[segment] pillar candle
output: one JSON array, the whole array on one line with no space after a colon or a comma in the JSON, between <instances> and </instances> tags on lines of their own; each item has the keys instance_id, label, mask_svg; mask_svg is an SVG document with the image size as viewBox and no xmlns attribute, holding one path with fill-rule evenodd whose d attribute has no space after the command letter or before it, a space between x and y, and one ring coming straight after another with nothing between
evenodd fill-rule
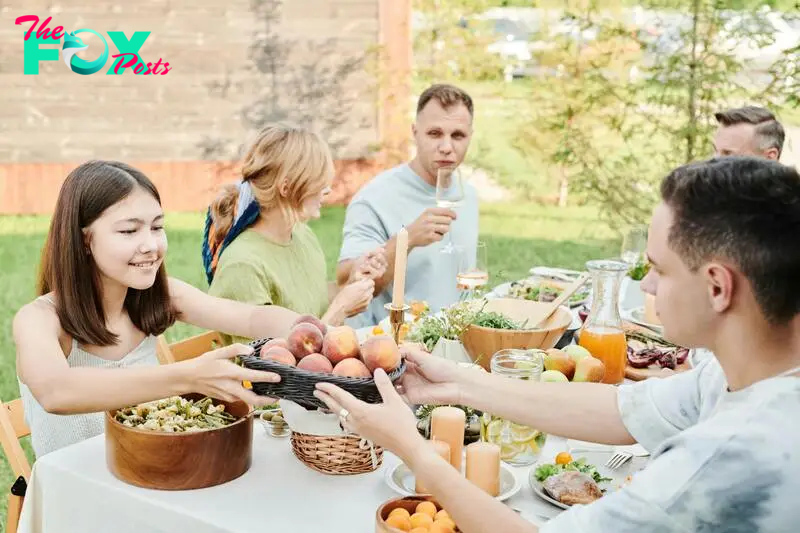
<instances>
[{"instance_id":1,"label":"pillar candle","mask_svg":"<svg viewBox=\"0 0 800 533\"><path fill-rule=\"evenodd\" d=\"M430 434L432 439L443 441L449 445L450 451L450 463L457 471L461 472L462 462L463 445L465 430L466 415L464 411L456 407L444 406L440 406L435 408L432 412Z\"/></svg>"},{"instance_id":2,"label":"pillar candle","mask_svg":"<svg viewBox=\"0 0 800 533\"><path fill-rule=\"evenodd\" d=\"M499 493L500 489L500 447L495 444L487 442L474 442L466 447L466 478L473 483L491 495L496 497Z\"/></svg>"},{"instance_id":3,"label":"pillar candle","mask_svg":"<svg viewBox=\"0 0 800 533\"><path fill-rule=\"evenodd\" d=\"M446 442L437 440L426 441L431 445L432 445L436 453L446 461L450 463L450 447ZM427 494L428 492L419 479L419 478L415 476L415 492L418 494Z\"/></svg>"},{"instance_id":4,"label":"pillar candle","mask_svg":"<svg viewBox=\"0 0 800 533\"><path fill-rule=\"evenodd\" d=\"M404 293L407 264L408 242L408 231L403 227L397 234L396 239L396 246L394 272L394 280L392 297L392 306L395 308L402 308L404 304Z\"/></svg>"}]
</instances>

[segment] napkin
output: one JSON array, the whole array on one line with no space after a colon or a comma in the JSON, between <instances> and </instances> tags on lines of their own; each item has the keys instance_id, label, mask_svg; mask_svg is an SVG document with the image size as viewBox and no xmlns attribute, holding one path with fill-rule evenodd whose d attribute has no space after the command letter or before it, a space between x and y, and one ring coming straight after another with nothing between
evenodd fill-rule
<instances>
[{"instance_id":1,"label":"napkin","mask_svg":"<svg viewBox=\"0 0 800 533\"><path fill-rule=\"evenodd\" d=\"M610 452L627 452L636 457L645 457L651 455L644 447L639 444L620 446L615 446L602 444L570 439L567 439L567 447L570 451L575 450Z\"/></svg>"},{"instance_id":2,"label":"napkin","mask_svg":"<svg viewBox=\"0 0 800 533\"><path fill-rule=\"evenodd\" d=\"M312 410L308 410L294 402L289 400L280 399L279 402L284 418L291 430L300 433L321 436L342 436L346 434L341 428L339 421L338 414L325 412L320 409Z\"/></svg>"}]
</instances>

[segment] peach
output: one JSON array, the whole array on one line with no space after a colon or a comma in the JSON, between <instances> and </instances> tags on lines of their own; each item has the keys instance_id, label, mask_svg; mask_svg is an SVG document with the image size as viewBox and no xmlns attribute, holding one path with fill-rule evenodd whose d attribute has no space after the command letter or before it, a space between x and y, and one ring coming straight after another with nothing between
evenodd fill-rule
<instances>
[{"instance_id":1,"label":"peach","mask_svg":"<svg viewBox=\"0 0 800 533\"><path fill-rule=\"evenodd\" d=\"M553 370L558 371L567 377L568 381L574 376L576 368L576 361L571 358L570 355L563 351L558 349L551 349L546 352L544 360L544 367L546 371Z\"/></svg>"},{"instance_id":2,"label":"peach","mask_svg":"<svg viewBox=\"0 0 800 533\"><path fill-rule=\"evenodd\" d=\"M321 320L314 316L306 314L307 315L302 315L296 319L292 326L295 326L301 323L308 323L316 326L324 336L327 332L327 327Z\"/></svg>"},{"instance_id":3,"label":"peach","mask_svg":"<svg viewBox=\"0 0 800 533\"><path fill-rule=\"evenodd\" d=\"M297 368L320 373L333 373L333 367L330 361L324 356L318 353L313 353L301 359L297 365Z\"/></svg>"},{"instance_id":4,"label":"peach","mask_svg":"<svg viewBox=\"0 0 800 533\"><path fill-rule=\"evenodd\" d=\"M315 325L303 322L293 327L287 339L290 350L295 356L299 360L312 353L319 353L322 348L323 342L323 335Z\"/></svg>"},{"instance_id":5,"label":"peach","mask_svg":"<svg viewBox=\"0 0 800 533\"><path fill-rule=\"evenodd\" d=\"M273 346L266 349L266 350L262 348L261 354L261 358L272 360L292 366L296 366L296 360L293 354L288 350L280 346Z\"/></svg>"},{"instance_id":6,"label":"peach","mask_svg":"<svg viewBox=\"0 0 800 533\"><path fill-rule=\"evenodd\" d=\"M289 345L285 338L273 338L265 343L262 349L263 350L273 346L279 346L289 350Z\"/></svg>"},{"instance_id":7,"label":"peach","mask_svg":"<svg viewBox=\"0 0 800 533\"><path fill-rule=\"evenodd\" d=\"M372 377L370 372L366 366L358 359L352 358L348 358L339 362L333 369L333 374L338 376L360 378L368 378Z\"/></svg>"},{"instance_id":8,"label":"peach","mask_svg":"<svg viewBox=\"0 0 800 533\"><path fill-rule=\"evenodd\" d=\"M348 326L340 326L329 329L325 336L322 348L322 353L335 365L347 358L355 358L359 356L359 344L357 335L354 329Z\"/></svg>"},{"instance_id":9,"label":"peach","mask_svg":"<svg viewBox=\"0 0 800 533\"><path fill-rule=\"evenodd\" d=\"M602 361L594 357L584 357L577 362L575 373L572 382L601 382L605 374L605 366Z\"/></svg>"},{"instance_id":10,"label":"peach","mask_svg":"<svg viewBox=\"0 0 800 533\"><path fill-rule=\"evenodd\" d=\"M368 338L361 347L362 358L366 366L371 373L380 367L388 373L395 369L400 365L401 357L399 349L393 338L387 335L379 335Z\"/></svg>"}]
</instances>

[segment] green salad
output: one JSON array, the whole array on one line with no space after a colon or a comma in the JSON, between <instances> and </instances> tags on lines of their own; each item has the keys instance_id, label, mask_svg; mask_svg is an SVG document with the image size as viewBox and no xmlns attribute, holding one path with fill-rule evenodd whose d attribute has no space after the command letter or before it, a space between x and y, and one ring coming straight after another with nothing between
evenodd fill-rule
<instances>
[{"instance_id":1,"label":"green salad","mask_svg":"<svg viewBox=\"0 0 800 533\"><path fill-rule=\"evenodd\" d=\"M542 482L552 476L560 474L566 471L578 471L591 476L596 483L612 481L613 479L604 477L597 471L595 465L587 464L585 458L580 458L564 465L552 464L547 464L537 467L534 474L538 482Z\"/></svg>"}]
</instances>

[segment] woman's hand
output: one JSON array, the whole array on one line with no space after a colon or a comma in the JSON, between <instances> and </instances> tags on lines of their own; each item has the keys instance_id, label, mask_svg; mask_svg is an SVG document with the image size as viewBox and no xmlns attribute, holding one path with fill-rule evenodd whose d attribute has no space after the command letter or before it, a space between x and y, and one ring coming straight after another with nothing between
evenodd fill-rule
<instances>
[{"instance_id":1,"label":"woman's hand","mask_svg":"<svg viewBox=\"0 0 800 533\"><path fill-rule=\"evenodd\" d=\"M366 253L356 260L351 272L349 283L366 279L376 280L382 277L385 273L388 265L385 250L381 247Z\"/></svg>"},{"instance_id":2,"label":"woman's hand","mask_svg":"<svg viewBox=\"0 0 800 533\"><path fill-rule=\"evenodd\" d=\"M461 404L461 388L470 375L466 373L472 370L460 368L456 363L443 358L434 356L427 352L421 345L413 344L404 344L399 348L407 363L407 369L401 380L402 392L407 402L411 404Z\"/></svg>"},{"instance_id":3,"label":"woman's hand","mask_svg":"<svg viewBox=\"0 0 800 533\"><path fill-rule=\"evenodd\" d=\"M358 314L366 310L372 300L374 292L374 281L371 279L363 279L349 284L343 287L335 297L331 303L331 307L342 309L345 317L350 317Z\"/></svg>"},{"instance_id":4,"label":"woman's hand","mask_svg":"<svg viewBox=\"0 0 800 533\"><path fill-rule=\"evenodd\" d=\"M374 374L374 380L383 400L382 404L368 404L356 398L342 389L330 383L318 382L314 395L325 403L331 411L339 416L345 430L356 434L391 451L403 459L408 459L423 439L417 430L417 420L409 406L404 402L387 375L382 369L377 369Z\"/></svg>"},{"instance_id":5,"label":"woman's hand","mask_svg":"<svg viewBox=\"0 0 800 533\"><path fill-rule=\"evenodd\" d=\"M280 381L280 376L274 373L245 368L234 363L231 359L240 355L249 355L253 353L253 348L242 344L235 344L208 352L200 356L177 364L185 366L185 374L192 392L196 392L225 401L233 401L240 400L250 405L257 406L267 405L274 400L254 393L244 387L243 381L258 382L268 382L272 383Z\"/></svg>"}]
</instances>

